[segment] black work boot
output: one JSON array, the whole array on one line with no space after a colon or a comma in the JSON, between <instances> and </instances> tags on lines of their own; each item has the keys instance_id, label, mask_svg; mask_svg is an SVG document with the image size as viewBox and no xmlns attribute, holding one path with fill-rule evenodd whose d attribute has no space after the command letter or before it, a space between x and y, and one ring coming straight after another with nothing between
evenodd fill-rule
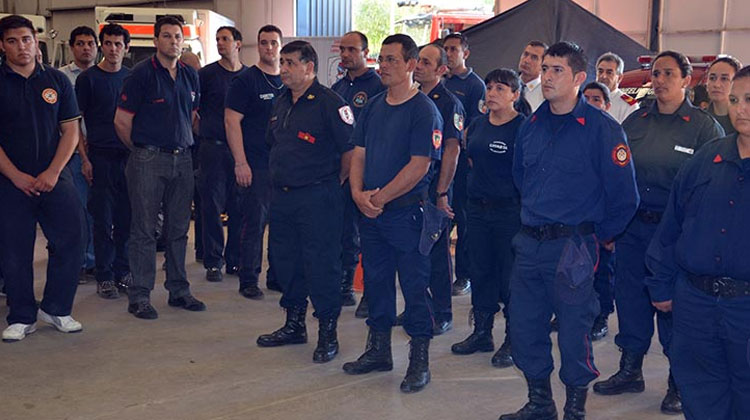
<instances>
[{"instance_id":1,"label":"black work boot","mask_svg":"<svg viewBox=\"0 0 750 420\"><path fill-rule=\"evenodd\" d=\"M534 380L527 379L528 387L528 402L518 412L511 414L507 414L500 416L499 420L557 420L558 418L555 404L552 395L550 379L549 378Z\"/></svg>"},{"instance_id":2,"label":"black work boot","mask_svg":"<svg viewBox=\"0 0 750 420\"><path fill-rule=\"evenodd\" d=\"M302 344L307 342L307 337L305 320L306 314L306 306L286 308L287 316L284 326L270 334L265 334L258 337L257 342L258 346L263 347L274 347L292 344Z\"/></svg>"},{"instance_id":3,"label":"black work boot","mask_svg":"<svg viewBox=\"0 0 750 420\"><path fill-rule=\"evenodd\" d=\"M342 273L341 291L342 297L342 306L354 306L357 304L353 289L354 270L343 270Z\"/></svg>"},{"instance_id":4,"label":"black work boot","mask_svg":"<svg viewBox=\"0 0 750 420\"><path fill-rule=\"evenodd\" d=\"M608 315L604 314L600 314L595 318L594 323L592 327L591 334L591 340L596 341L600 340L606 336L608 332Z\"/></svg>"},{"instance_id":5,"label":"black work boot","mask_svg":"<svg viewBox=\"0 0 750 420\"><path fill-rule=\"evenodd\" d=\"M318 343L313 355L313 362L318 363L325 363L331 361L337 355L339 348L336 331L337 323L337 318L319 319Z\"/></svg>"},{"instance_id":6,"label":"black work boot","mask_svg":"<svg viewBox=\"0 0 750 420\"><path fill-rule=\"evenodd\" d=\"M355 362L348 362L343 365L343 369L346 373L354 375L365 374L374 371L389 371L393 369L393 365L391 349L391 332L377 332L370 328L365 351Z\"/></svg>"},{"instance_id":7,"label":"black work boot","mask_svg":"<svg viewBox=\"0 0 750 420\"><path fill-rule=\"evenodd\" d=\"M472 354L476 352L490 352L494 350L492 330L494 321L494 313L473 310L474 331L463 341L453 344L451 348L452 353L460 355L465 355Z\"/></svg>"},{"instance_id":8,"label":"black work boot","mask_svg":"<svg viewBox=\"0 0 750 420\"><path fill-rule=\"evenodd\" d=\"M355 311L355 317L360 319L364 319L368 318L369 314L369 308L364 293L363 295L358 306Z\"/></svg>"},{"instance_id":9,"label":"black work boot","mask_svg":"<svg viewBox=\"0 0 750 420\"><path fill-rule=\"evenodd\" d=\"M499 368L503 368L513 366L514 362L512 356L512 352L510 336L506 330L505 338L503 343L496 353L492 356L491 363L493 367Z\"/></svg>"},{"instance_id":10,"label":"black work boot","mask_svg":"<svg viewBox=\"0 0 750 420\"><path fill-rule=\"evenodd\" d=\"M430 338L426 337L413 337L410 342L409 364L406 375L400 386L400 390L405 393L412 393L420 391L430 382L431 377L429 369L429 346Z\"/></svg>"},{"instance_id":11,"label":"black work boot","mask_svg":"<svg viewBox=\"0 0 750 420\"><path fill-rule=\"evenodd\" d=\"M564 415L563 420L585 420L585 406L588 388L586 387L578 387L566 386L566 403L564 409Z\"/></svg>"},{"instance_id":12,"label":"black work boot","mask_svg":"<svg viewBox=\"0 0 750 420\"><path fill-rule=\"evenodd\" d=\"M458 278L453 282L452 287L452 296L460 296L465 295L471 292L471 283L470 279L466 278Z\"/></svg>"},{"instance_id":13,"label":"black work boot","mask_svg":"<svg viewBox=\"0 0 750 420\"><path fill-rule=\"evenodd\" d=\"M594 392L601 395L616 395L624 393L639 393L644 391L645 385L642 374L642 366L644 355L638 354L623 350L620 362L620 370L606 380L595 383L593 387Z\"/></svg>"},{"instance_id":14,"label":"black work boot","mask_svg":"<svg viewBox=\"0 0 750 420\"><path fill-rule=\"evenodd\" d=\"M661 412L665 414L671 415L682 414L682 410L681 397L679 390L678 390L671 371L668 380L668 389L666 394L661 404Z\"/></svg>"}]
</instances>

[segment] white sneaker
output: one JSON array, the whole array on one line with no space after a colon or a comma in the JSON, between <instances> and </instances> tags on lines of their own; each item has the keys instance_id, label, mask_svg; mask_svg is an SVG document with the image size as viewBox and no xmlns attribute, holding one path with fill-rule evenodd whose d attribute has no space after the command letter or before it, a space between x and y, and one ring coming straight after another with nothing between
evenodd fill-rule
<instances>
[{"instance_id":1,"label":"white sneaker","mask_svg":"<svg viewBox=\"0 0 750 420\"><path fill-rule=\"evenodd\" d=\"M39 318L43 321L54 326L57 330L62 332L69 333L78 332L82 330L82 324L74 319L70 316L56 316L50 315L45 312L41 309L39 309L38 314Z\"/></svg>"},{"instance_id":2,"label":"white sneaker","mask_svg":"<svg viewBox=\"0 0 750 420\"><path fill-rule=\"evenodd\" d=\"M23 339L28 335L36 331L35 324L14 323L10 325L3 331L2 336L2 340L5 342L12 342L19 341Z\"/></svg>"}]
</instances>

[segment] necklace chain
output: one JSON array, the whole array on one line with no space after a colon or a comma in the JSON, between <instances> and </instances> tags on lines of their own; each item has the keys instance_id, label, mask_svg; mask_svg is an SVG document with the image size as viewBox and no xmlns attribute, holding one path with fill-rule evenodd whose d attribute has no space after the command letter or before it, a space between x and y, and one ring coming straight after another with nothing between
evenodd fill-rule
<instances>
[{"instance_id":1,"label":"necklace chain","mask_svg":"<svg viewBox=\"0 0 750 420\"><path fill-rule=\"evenodd\" d=\"M278 86L272 83L268 78L266 74L263 70L260 70L267 84L271 87L276 90L281 90L283 87L283 83L279 84Z\"/></svg>"}]
</instances>

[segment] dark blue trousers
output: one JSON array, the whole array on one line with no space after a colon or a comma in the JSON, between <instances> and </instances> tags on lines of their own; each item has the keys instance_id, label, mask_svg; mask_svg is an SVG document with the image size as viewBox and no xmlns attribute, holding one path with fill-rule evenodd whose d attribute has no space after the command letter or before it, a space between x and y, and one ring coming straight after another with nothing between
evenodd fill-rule
<instances>
[{"instance_id":1,"label":"dark blue trousers","mask_svg":"<svg viewBox=\"0 0 750 420\"><path fill-rule=\"evenodd\" d=\"M275 276L284 291L279 304L284 308L306 306L308 295L315 310L313 315L320 319L338 318L341 308L341 239L343 208L341 188L337 178L301 188L285 190L281 188L274 188L271 204L269 232L270 252Z\"/></svg>"},{"instance_id":2,"label":"dark blue trousers","mask_svg":"<svg viewBox=\"0 0 750 420\"><path fill-rule=\"evenodd\" d=\"M341 262L343 271L354 271L359 263L359 258L361 250L360 244L359 223L360 213L352 198L350 186L348 179L342 184L343 203L344 207L343 220L342 243L342 251Z\"/></svg>"},{"instance_id":3,"label":"dark blue trousers","mask_svg":"<svg viewBox=\"0 0 750 420\"><path fill-rule=\"evenodd\" d=\"M645 354L649 349L654 332L654 316L658 326L659 339L665 355L670 356L669 351L672 333L672 314L659 311L652 306L651 299L644 281L647 274L647 269L645 265L645 253L658 225L650 223L645 223L636 217L629 225L626 230L616 243L617 250L615 292L615 299L618 315L619 331L615 338L615 344L625 350L638 354Z\"/></svg>"},{"instance_id":4,"label":"dark blue trousers","mask_svg":"<svg viewBox=\"0 0 750 420\"><path fill-rule=\"evenodd\" d=\"M510 204L506 206L490 205L484 205L476 200L470 200L467 208L469 245L469 251L472 256L471 272L472 286L472 305L474 309L482 312L496 314L500 309L498 302L504 303L503 312L507 320L509 315L510 281L513 263L512 239L518 232L521 226L519 204Z\"/></svg>"},{"instance_id":5,"label":"dark blue trousers","mask_svg":"<svg viewBox=\"0 0 750 420\"><path fill-rule=\"evenodd\" d=\"M240 290L250 285L257 285L262 268L264 233L269 220L269 210L272 193L270 174L267 170L255 169L253 173L252 184L246 188L238 186L241 220L240 234L239 267L239 286Z\"/></svg>"},{"instance_id":6,"label":"dark blue trousers","mask_svg":"<svg viewBox=\"0 0 750 420\"><path fill-rule=\"evenodd\" d=\"M396 297L395 280L397 272L405 302L405 315L404 328L411 337L433 337L433 320L429 294L427 290L430 276L430 258L419 253L418 246L422 229L422 210L420 205L417 204L400 209L388 210L375 219L363 217L360 221L360 235L362 247L365 278L366 297L369 309L368 325L376 331L389 332L396 321Z\"/></svg>"},{"instance_id":7,"label":"dark blue trousers","mask_svg":"<svg viewBox=\"0 0 750 420\"><path fill-rule=\"evenodd\" d=\"M234 160L227 144L217 144L215 140L209 139L202 139L199 153L200 157L200 170L199 189L202 217L203 263L205 268L221 268L225 261L228 266L238 266L239 257L241 218L239 213L236 180L234 172ZM229 217L226 245L224 238L224 230L220 215L225 211Z\"/></svg>"},{"instance_id":8,"label":"dark blue trousers","mask_svg":"<svg viewBox=\"0 0 750 420\"><path fill-rule=\"evenodd\" d=\"M566 386L585 387L600 374L594 364L590 333L594 320L600 309L593 286L593 270L585 275L591 278L586 287L581 286L574 299L563 294L570 286L555 273L568 238L545 241L539 241L523 233L518 233L513 240L515 258L511 282L510 333L513 344L512 353L514 361L528 379L544 379L549 377L554 367L551 352L552 348L550 320L553 313L557 316L559 323L558 343L561 356L560 378ZM593 234L577 238L584 242L592 260L597 261L598 244Z\"/></svg>"},{"instance_id":9,"label":"dark blue trousers","mask_svg":"<svg viewBox=\"0 0 750 420\"><path fill-rule=\"evenodd\" d=\"M469 168L468 159L466 153L460 153L454 180L452 206L455 214L454 223L456 227L457 235L457 240L455 248L455 277L459 279L470 278L471 273L468 242L467 219L467 179Z\"/></svg>"},{"instance_id":10,"label":"dark blue trousers","mask_svg":"<svg viewBox=\"0 0 750 420\"><path fill-rule=\"evenodd\" d=\"M33 278L34 247L36 236L36 227L38 222L48 242L47 279L40 308L49 314L59 316L70 316L78 282L78 275L83 259L85 240L82 228L84 224L84 212L74 184L70 170L66 168L62 172L54 189L37 197L28 197L7 178L0 174L0 250L0 264L3 268L9 311L7 318L9 324L18 323L31 324L37 320L37 304L34 293Z\"/></svg>"},{"instance_id":11,"label":"dark blue trousers","mask_svg":"<svg viewBox=\"0 0 750 420\"><path fill-rule=\"evenodd\" d=\"M750 297L720 298L712 297L695 288L682 278L677 280L673 302L673 315L674 325L670 361L673 374L681 393L684 413L688 420L720 419L725 420L740 420L750 418Z\"/></svg>"},{"instance_id":12,"label":"dark blue trousers","mask_svg":"<svg viewBox=\"0 0 750 420\"><path fill-rule=\"evenodd\" d=\"M93 220L91 215L88 211L88 199L90 191L89 185L81 170L82 165L82 161L78 153L74 153L66 166L70 169L75 188L82 205L85 217L85 224L82 228L86 243L84 250L82 268L90 269L95 267L95 251L93 241Z\"/></svg>"},{"instance_id":13,"label":"dark blue trousers","mask_svg":"<svg viewBox=\"0 0 750 420\"><path fill-rule=\"evenodd\" d=\"M430 253L430 273L429 288L434 316L436 322L447 321L452 321L452 279L453 267L450 249L450 226L447 226L441 234L438 240L433 246Z\"/></svg>"},{"instance_id":14,"label":"dark blue trousers","mask_svg":"<svg viewBox=\"0 0 750 420\"><path fill-rule=\"evenodd\" d=\"M96 282L111 281L124 277L130 271L128 256L128 242L131 218L131 212L125 172L128 156L128 152L123 150L102 150L90 148L89 156L93 169L93 179L88 204L89 212L93 219L94 248L96 256Z\"/></svg>"},{"instance_id":15,"label":"dark blue trousers","mask_svg":"<svg viewBox=\"0 0 750 420\"><path fill-rule=\"evenodd\" d=\"M600 246L599 251L599 262L598 269L595 275L594 287L598 296L600 304L600 315L608 315L614 312L614 295L615 267L616 259L615 252L608 251L604 247Z\"/></svg>"}]
</instances>

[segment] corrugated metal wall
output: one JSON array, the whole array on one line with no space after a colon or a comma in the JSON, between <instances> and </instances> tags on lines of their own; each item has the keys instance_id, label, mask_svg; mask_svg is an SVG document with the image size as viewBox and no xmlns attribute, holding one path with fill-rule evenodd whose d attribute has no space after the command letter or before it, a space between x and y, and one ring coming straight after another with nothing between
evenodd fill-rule
<instances>
[{"instance_id":1,"label":"corrugated metal wall","mask_svg":"<svg viewBox=\"0 0 750 420\"><path fill-rule=\"evenodd\" d=\"M297 19L296 36L300 37L313 36L340 36L351 30L352 18L352 0L296 0L296 11Z\"/></svg>"}]
</instances>

